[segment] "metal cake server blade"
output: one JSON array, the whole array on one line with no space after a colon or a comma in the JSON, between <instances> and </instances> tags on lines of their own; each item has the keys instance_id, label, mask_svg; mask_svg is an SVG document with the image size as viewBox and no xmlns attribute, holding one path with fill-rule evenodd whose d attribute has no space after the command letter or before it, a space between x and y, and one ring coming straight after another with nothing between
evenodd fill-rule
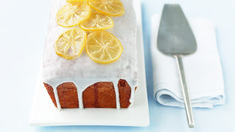
<instances>
[{"instance_id":1,"label":"metal cake server blade","mask_svg":"<svg viewBox=\"0 0 235 132\"><path fill-rule=\"evenodd\" d=\"M194 127L194 123L191 103L189 91L186 83L183 65L182 56L192 54L196 52L197 48L196 40L191 28L179 4L165 4L163 10L161 18L161 20L158 33L157 43L157 47L160 52L166 55L173 56L176 58L179 74L182 88L182 92L184 100L185 108L189 127L192 128Z\"/></svg>"}]
</instances>

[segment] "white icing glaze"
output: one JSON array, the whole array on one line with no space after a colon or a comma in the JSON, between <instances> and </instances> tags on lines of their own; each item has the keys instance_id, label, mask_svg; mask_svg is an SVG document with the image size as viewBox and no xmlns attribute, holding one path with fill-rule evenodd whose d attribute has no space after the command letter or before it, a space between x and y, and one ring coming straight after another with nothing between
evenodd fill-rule
<instances>
[{"instance_id":1,"label":"white icing glaze","mask_svg":"<svg viewBox=\"0 0 235 132\"><path fill-rule=\"evenodd\" d=\"M89 86L97 82L113 82L115 90L117 104L116 105L119 110L120 106L118 87L118 83L119 79L125 79L131 87L131 96L130 101L132 106L134 100L134 96L135 88L137 85L137 68L136 35L136 16L135 12L133 8L133 0L122 0L125 10L125 15L120 17L115 17L113 18L115 26L108 31L115 35L121 42L123 46L124 50L122 55L119 60L110 64L105 65L96 63L87 56L84 51L78 59L72 60L66 60L59 56L55 53L53 45L57 38L60 34L69 29L58 26L56 22L56 15L58 11L62 6L66 4L66 0L52 0L52 5L50 13L49 26L48 33L45 46L43 60L43 81L53 87L57 105L59 110L61 108L60 105L57 90L57 86L65 82L72 82L76 85L77 89L79 104L79 108L83 109L83 104L82 95L83 91Z\"/></svg>"},{"instance_id":2,"label":"white icing glaze","mask_svg":"<svg viewBox=\"0 0 235 132\"><path fill-rule=\"evenodd\" d=\"M56 103L58 110L61 110L61 107L58 94L56 86L55 88L53 87L54 96L56 101Z\"/></svg>"},{"instance_id":3,"label":"white icing glaze","mask_svg":"<svg viewBox=\"0 0 235 132\"><path fill-rule=\"evenodd\" d=\"M118 83L119 80L114 80L113 83L115 91L116 97L116 105L117 109L120 109L120 105L119 96Z\"/></svg>"}]
</instances>

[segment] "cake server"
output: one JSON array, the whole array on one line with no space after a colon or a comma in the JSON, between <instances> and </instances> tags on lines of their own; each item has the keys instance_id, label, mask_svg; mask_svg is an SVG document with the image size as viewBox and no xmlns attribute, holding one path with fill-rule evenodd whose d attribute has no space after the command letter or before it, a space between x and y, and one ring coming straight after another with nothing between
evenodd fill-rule
<instances>
[{"instance_id":1,"label":"cake server","mask_svg":"<svg viewBox=\"0 0 235 132\"><path fill-rule=\"evenodd\" d=\"M181 89L184 100L184 103L189 127L192 128L194 127L194 123L191 103L189 91L187 87L184 71L182 57L186 55L192 54L196 52L197 46L196 41L194 35L186 18L179 4L165 4L163 10L161 18L157 41L157 47L160 52L166 55L173 56L176 60L176 61L178 68L179 74L182 90Z\"/></svg>"}]
</instances>

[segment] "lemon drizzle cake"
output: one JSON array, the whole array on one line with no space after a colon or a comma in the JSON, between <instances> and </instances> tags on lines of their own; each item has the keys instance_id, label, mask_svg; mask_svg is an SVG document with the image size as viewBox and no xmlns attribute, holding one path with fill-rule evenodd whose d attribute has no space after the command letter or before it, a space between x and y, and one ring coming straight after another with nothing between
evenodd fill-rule
<instances>
[{"instance_id":1,"label":"lemon drizzle cake","mask_svg":"<svg viewBox=\"0 0 235 132\"><path fill-rule=\"evenodd\" d=\"M136 15L133 6L133 0L121 0L125 9L125 14L119 17L113 17L115 26L111 29L107 30L118 38L122 44L123 48L123 52L118 60L109 64L100 64L93 61L89 57L85 52L81 53L80 57L72 60L67 60L59 56L55 53L54 44L60 34L68 30L68 28L61 27L56 22L56 15L60 8L66 4L66 0L53 0L53 4L51 10L49 24L48 34L45 45L43 60L43 74L42 78L45 86L53 102L58 109L65 108L126 108L133 104L135 88L137 87L137 68L136 35ZM128 103L124 106L119 102L124 102L121 100L128 100Z\"/></svg>"}]
</instances>

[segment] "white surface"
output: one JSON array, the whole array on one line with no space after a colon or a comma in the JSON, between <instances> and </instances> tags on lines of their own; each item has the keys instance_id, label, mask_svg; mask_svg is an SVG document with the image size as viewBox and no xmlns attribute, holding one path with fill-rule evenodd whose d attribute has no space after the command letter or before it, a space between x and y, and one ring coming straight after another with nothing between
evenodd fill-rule
<instances>
[{"instance_id":1,"label":"white surface","mask_svg":"<svg viewBox=\"0 0 235 132\"><path fill-rule=\"evenodd\" d=\"M137 39L138 55L138 66L139 72L138 70L139 76L138 75L139 82L139 86L136 92L135 97L135 101L132 107L128 109L123 109L119 110L113 109L69 109L63 110L59 112L53 105L48 95L46 90L43 86L41 81L38 82L37 88L31 111L30 123L31 125L42 126L78 125L100 125L123 126L149 126L149 116L148 105L145 73L144 58L143 45L142 30L141 11L140 2L135 0L136 4L136 8L138 25Z\"/></svg>"},{"instance_id":2,"label":"white surface","mask_svg":"<svg viewBox=\"0 0 235 132\"><path fill-rule=\"evenodd\" d=\"M191 98L192 106L195 107L202 107L211 108L217 105L224 104L225 100L224 91L224 84L222 70L220 62L220 58L218 52L214 27L214 23L208 19L198 18L191 18L189 20L197 42L197 50L194 54L187 56L183 56L183 62L184 66L187 85L189 89ZM156 99L159 103L167 106L171 106L184 107L183 97L181 92L181 88L176 61L174 57L167 56L159 52L156 47L158 29L160 20L159 14L152 17L152 40L151 44L152 50L152 55L154 82L154 95Z\"/></svg>"}]
</instances>

